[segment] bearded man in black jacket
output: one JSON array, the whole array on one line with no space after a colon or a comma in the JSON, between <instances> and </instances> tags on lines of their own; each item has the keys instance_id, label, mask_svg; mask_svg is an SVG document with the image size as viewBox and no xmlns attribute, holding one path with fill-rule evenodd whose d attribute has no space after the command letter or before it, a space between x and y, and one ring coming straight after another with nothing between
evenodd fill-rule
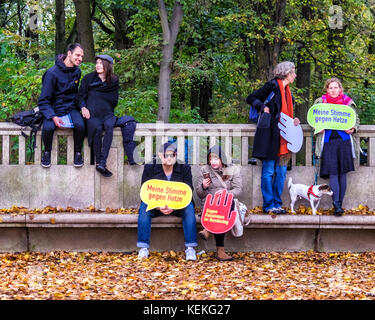
<instances>
[{"instance_id":1,"label":"bearded man in black jacket","mask_svg":"<svg viewBox=\"0 0 375 320\"><path fill-rule=\"evenodd\" d=\"M81 73L79 66L82 61L84 53L81 45L77 43L68 45L67 54L61 54L56 57L55 65L46 71L42 80L42 91L39 98L38 103L39 110L44 116L42 132L42 138L44 146L44 152L42 158L41 165L46 168L50 167L51 163L51 155L53 136L56 127L61 128L64 124L61 116L70 115L74 128L74 166L79 167L83 166L83 160L81 154L85 132L85 126L83 118L75 102L76 95L78 90Z\"/></svg>"}]
</instances>

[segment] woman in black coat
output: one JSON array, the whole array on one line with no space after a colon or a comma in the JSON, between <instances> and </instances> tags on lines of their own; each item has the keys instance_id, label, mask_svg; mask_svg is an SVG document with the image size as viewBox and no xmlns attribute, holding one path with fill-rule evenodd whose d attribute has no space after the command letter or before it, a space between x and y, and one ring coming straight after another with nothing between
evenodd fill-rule
<instances>
[{"instance_id":1,"label":"woman in black coat","mask_svg":"<svg viewBox=\"0 0 375 320\"><path fill-rule=\"evenodd\" d=\"M78 93L78 104L81 108L83 117L87 119L87 130L88 142L94 151L96 166L96 170L100 172L103 176L108 177L113 175L106 167L106 163L113 137L113 131L117 119L114 114L114 109L118 102L119 81L117 76L113 74L112 68L113 60L109 55L99 55L95 57L96 61L96 71L88 74L82 79L81 86ZM105 134L102 140L102 131L104 127Z\"/></svg>"},{"instance_id":2,"label":"woman in black coat","mask_svg":"<svg viewBox=\"0 0 375 320\"><path fill-rule=\"evenodd\" d=\"M247 103L262 113L266 113L270 121L268 126L258 126L255 135L253 149L253 157L260 159L262 163L261 188L263 199L263 212L270 213L282 214L287 212L281 207L282 203L281 197L286 176L287 164L291 154L287 147L286 141L280 135L280 131L278 127L281 112L282 112L293 118L293 108L294 100L289 88L289 84L293 83L296 77L294 63L286 61L276 65L274 72L275 78L267 82L259 89L250 94L247 98ZM294 126L300 123L298 118L294 118ZM271 100L265 104L266 99L273 93Z\"/></svg>"}]
</instances>

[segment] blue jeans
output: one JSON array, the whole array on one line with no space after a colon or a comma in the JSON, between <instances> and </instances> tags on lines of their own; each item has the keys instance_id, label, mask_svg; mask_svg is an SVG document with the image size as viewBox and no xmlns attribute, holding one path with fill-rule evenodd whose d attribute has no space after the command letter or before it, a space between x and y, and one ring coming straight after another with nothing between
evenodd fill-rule
<instances>
[{"instance_id":1,"label":"blue jeans","mask_svg":"<svg viewBox=\"0 0 375 320\"><path fill-rule=\"evenodd\" d=\"M150 243L151 225L151 221L153 217L161 216L163 215L159 210L155 209L146 212L147 204L141 202L139 210L138 223L138 238L137 247L142 248L149 248ZM185 240L185 247L193 247L197 246L197 239L196 222L194 206L192 201L188 206L181 210L175 210L171 215L176 215L181 217Z\"/></svg>"},{"instance_id":2,"label":"blue jeans","mask_svg":"<svg viewBox=\"0 0 375 320\"><path fill-rule=\"evenodd\" d=\"M276 160L263 160L262 163L261 188L263 199L263 210L267 211L273 208L280 208L282 204L281 196L283 191L286 176L287 166L280 166Z\"/></svg>"}]
</instances>

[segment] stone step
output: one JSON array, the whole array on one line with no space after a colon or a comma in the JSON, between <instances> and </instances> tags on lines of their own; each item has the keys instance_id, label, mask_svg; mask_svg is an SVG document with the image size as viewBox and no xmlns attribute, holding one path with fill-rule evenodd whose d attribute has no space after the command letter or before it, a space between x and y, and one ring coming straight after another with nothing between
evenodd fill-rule
<instances>
[{"instance_id":1,"label":"stone step","mask_svg":"<svg viewBox=\"0 0 375 320\"><path fill-rule=\"evenodd\" d=\"M13 215L8 214L0 215L0 252L36 251L43 252L62 250L67 251L91 251L130 252L136 250L137 234L137 214L75 213L59 213L57 214L35 214ZM280 252L289 251L302 251L313 250L323 252L362 252L375 250L375 216L367 216L345 215L341 217L313 215L249 215L250 223L245 228L243 236L238 238L233 237L230 232L226 234L225 246L228 251L276 251ZM151 237L151 250L159 251L168 250L184 250L184 243L181 219L173 216L153 218ZM208 242L198 239L199 249L209 251L215 249L214 237L212 235ZM201 230L200 219L197 215L197 229Z\"/></svg>"}]
</instances>

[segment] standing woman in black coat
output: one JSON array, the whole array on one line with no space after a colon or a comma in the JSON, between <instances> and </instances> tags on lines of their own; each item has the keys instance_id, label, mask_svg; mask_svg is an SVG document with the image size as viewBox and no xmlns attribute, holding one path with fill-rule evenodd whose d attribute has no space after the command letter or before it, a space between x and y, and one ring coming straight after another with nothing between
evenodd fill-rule
<instances>
[{"instance_id":1,"label":"standing woman in black coat","mask_svg":"<svg viewBox=\"0 0 375 320\"><path fill-rule=\"evenodd\" d=\"M78 93L78 104L81 108L83 117L87 119L87 130L88 142L94 151L96 166L96 170L101 173L104 177L109 177L113 175L106 167L106 163L112 142L114 127L117 119L114 114L114 109L118 102L119 81L117 76L113 74L112 66L114 61L109 55L99 55L95 57L96 63L96 71L88 74L82 79L81 86ZM103 127L105 132L103 139L102 133Z\"/></svg>"},{"instance_id":2,"label":"standing woman in black coat","mask_svg":"<svg viewBox=\"0 0 375 320\"><path fill-rule=\"evenodd\" d=\"M266 114L270 120L269 125L263 126L258 125L255 135L253 149L253 157L260 159L262 162L261 187L263 199L263 212L268 213L283 214L287 212L281 207L282 203L281 196L283 191L287 168L287 164L291 156L291 152L287 148L287 142L280 135L280 131L278 127L281 111L294 119L294 125L298 125L300 122L298 118L294 118L294 113L293 108L294 100L289 87L289 84L293 83L296 77L295 67L292 62L286 61L280 63L275 67L274 72L275 78L267 82L259 89L250 94L247 98L246 102L259 111ZM274 94L271 100L265 104L265 102L272 92Z\"/></svg>"}]
</instances>

